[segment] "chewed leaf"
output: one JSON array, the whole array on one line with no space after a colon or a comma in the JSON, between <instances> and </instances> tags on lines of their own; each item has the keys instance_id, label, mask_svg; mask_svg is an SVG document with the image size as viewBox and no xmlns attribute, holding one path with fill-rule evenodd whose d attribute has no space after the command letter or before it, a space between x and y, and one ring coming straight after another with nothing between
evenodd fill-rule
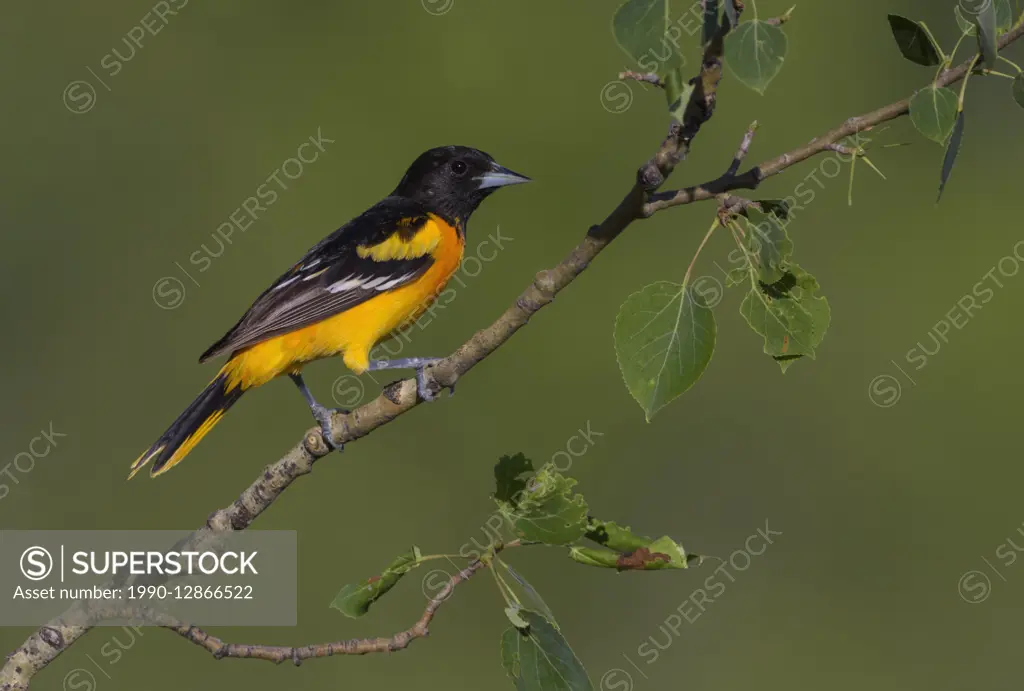
<instances>
[{"instance_id":1,"label":"chewed leaf","mask_svg":"<svg viewBox=\"0 0 1024 691\"><path fill-rule=\"evenodd\" d=\"M649 546L652 540L647 537L633 533L629 526L621 526L614 522L608 522L591 519L587 527L586 538L618 552L628 552L643 547Z\"/></svg>"},{"instance_id":2,"label":"chewed leaf","mask_svg":"<svg viewBox=\"0 0 1024 691\"><path fill-rule=\"evenodd\" d=\"M928 66L938 65L941 61L941 52L922 25L919 23L898 15L890 14L888 18L893 35L900 50L905 58L919 65Z\"/></svg>"},{"instance_id":3,"label":"chewed leaf","mask_svg":"<svg viewBox=\"0 0 1024 691\"><path fill-rule=\"evenodd\" d=\"M910 110L911 120L917 130L926 137L942 145L946 143L956 121L959 97L955 91L947 87L938 87L931 85L917 92L911 101Z\"/></svg>"},{"instance_id":4,"label":"chewed leaf","mask_svg":"<svg viewBox=\"0 0 1024 691\"><path fill-rule=\"evenodd\" d=\"M624 52L639 64L642 69L664 75L683 64L683 60L674 42L668 33L670 20L669 0L627 0L617 10L612 21L613 33L618 44Z\"/></svg>"},{"instance_id":5,"label":"chewed leaf","mask_svg":"<svg viewBox=\"0 0 1024 691\"><path fill-rule=\"evenodd\" d=\"M794 264L789 264L783 277L775 283L769 284L759 281L750 290L741 305L741 313L755 332L762 336L764 343L764 352L774 358L785 372L794 360L806 356L813 359L830 323L830 310L827 300L818 294L819 287L815 278Z\"/></svg>"},{"instance_id":6,"label":"chewed leaf","mask_svg":"<svg viewBox=\"0 0 1024 691\"><path fill-rule=\"evenodd\" d=\"M648 421L660 409L691 387L704 372L713 354L717 327L712 310L705 306L701 297L687 286L668 282L658 282L647 286L627 299L620 308L615 324L614 336L617 359L627 388L644 410Z\"/></svg>"},{"instance_id":7,"label":"chewed leaf","mask_svg":"<svg viewBox=\"0 0 1024 691\"><path fill-rule=\"evenodd\" d=\"M517 505L499 503L500 510L512 526L519 538L551 545L561 545L573 542L583 536L586 530L587 518L587 505L582 495L576 494L573 489L576 481L563 476L555 470L553 465L548 464L530 479Z\"/></svg>"},{"instance_id":8,"label":"chewed leaf","mask_svg":"<svg viewBox=\"0 0 1024 691\"><path fill-rule=\"evenodd\" d=\"M517 504L522 492L526 487L527 481L523 476L534 471L532 462L521 453L511 456L502 456L494 468L496 483L496 490L492 497L500 502L505 502L515 505Z\"/></svg>"},{"instance_id":9,"label":"chewed leaf","mask_svg":"<svg viewBox=\"0 0 1024 691\"><path fill-rule=\"evenodd\" d=\"M571 559L579 563L591 566L615 569L619 571L634 570L644 571L668 569L687 569L690 558L681 545L667 535L627 552L618 552L606 549L599 549L576 546L571 547L569 555Z\"/></svg>"},{"instance_id":10,"label":"chewed leaf","mask_svg":"<svg viewBox=\"0 0 1024 691\"><path fill-rule=\"evenodd\" d=\"M755 19L741 24L727 35L725 41L725 58L730 69L740 82L759 93L763 94L768 85L780 73L788 48L788 38L780 27Z\"/></svg>"},{"instance_id":11,"label":"chewed leaf","mask_svg":"<svg viewBox=\"0 0 1024 691\"><path fill-rule=\"evenodd\" d=\"M592 691L593 687L582 664L557 628L542 615L527 609L521 609L517 613L528 625L524 628L509 628L503 633L501 643L501 655L504 670L514 680L517 691Z\"/></svg>"},{"instance_id":12,"label":"chewed leaf","mask_svg":"<svg viewBox=\"0 0 1024 691\"><path fill-rule=\"evenodd\" d=\"M370 606L397 584L400 579L409 571L419 565L421 554L417 547L413 547L411 551L400 556L394 561L378 576L372 577L362 583L346 585L337 595L330 606L340 611L351 618L357 618L367 613Z\"/></svg>"},{"instance_id":13,"label":"chewed leaf","mask_svg":"<svg viewBox=\"0 0 1024 691\"><path fill-rule=\"evenodd\" d=\"M780 280L785 272L785 267L792 254L794 246L786 230L786 217L773 214L763 214L757 220L747 220L748 248L757 257L758 267L758 280L770 284Z\"/></svg>"}]
</instances>

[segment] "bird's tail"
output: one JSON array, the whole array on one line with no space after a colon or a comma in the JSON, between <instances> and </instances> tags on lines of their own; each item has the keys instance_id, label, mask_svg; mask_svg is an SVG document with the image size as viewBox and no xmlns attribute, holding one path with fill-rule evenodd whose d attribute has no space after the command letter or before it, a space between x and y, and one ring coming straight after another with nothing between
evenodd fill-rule
<instances>
[{"instance_id":1,"label":"bird's tail","mask_svg":"<svg viewBox=\"0 0 1024 691\"><path fill-rule=\"evenodd\" d=\"M244 388L240 385L230 386L224 369L218 375L179 416L152 446L148 449L132 464L129 479L145 466L152 461L151 477L155 477L169 470L182 460L191 450L213 427L242 395Z\"/></svg>"}]
</instances>

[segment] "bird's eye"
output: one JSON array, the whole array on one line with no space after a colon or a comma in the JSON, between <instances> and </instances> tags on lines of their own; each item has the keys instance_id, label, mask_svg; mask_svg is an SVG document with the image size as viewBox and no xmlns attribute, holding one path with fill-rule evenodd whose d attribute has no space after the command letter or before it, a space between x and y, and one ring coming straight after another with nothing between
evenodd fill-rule
<instances>
[{"instance_id":1,"label":"bird's eye","mask_svg":"<svg viewBox=\"0 0 1024 691\"><path fill-rule=\"evenodd\" d=\"M466 164L463 161L458 160L451 162L451 169L454 175L460 177L466 173L468 168Z\"/></svg>"}]
</instances>

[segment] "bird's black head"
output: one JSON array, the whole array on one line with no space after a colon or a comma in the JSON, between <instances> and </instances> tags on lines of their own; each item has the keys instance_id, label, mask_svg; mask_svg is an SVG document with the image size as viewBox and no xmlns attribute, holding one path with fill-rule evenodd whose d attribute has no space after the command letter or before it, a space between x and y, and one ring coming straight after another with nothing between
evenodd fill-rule
<instances>
[{"instance_id":1,"label":"bird's black head","mask_svg":"<svg viewBox=\"0 0 1024 691\"><path fill-rule=\"evenodd\" d=\"M476 149L460 146L446 146L429 150L418 157L408 170L393 194L419 201L432 211L452 222L463 224L482 201L495 190L504 186L528 182L531 180L497 164L491 156Z\"/></svg>"}]
</instances>

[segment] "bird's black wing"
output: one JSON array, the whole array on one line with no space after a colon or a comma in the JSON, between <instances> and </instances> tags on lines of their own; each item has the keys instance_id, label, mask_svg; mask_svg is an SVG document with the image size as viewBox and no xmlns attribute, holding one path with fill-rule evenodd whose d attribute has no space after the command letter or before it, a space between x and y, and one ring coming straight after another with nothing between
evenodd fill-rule
<instances>
[{"instance_id":1,"label":"bird's black wing","mask_svg":"<svg viewBox=\"0 0 1024 691\"><path fill-rule=\"evenodd\" d=\"M298 329L328 318L362 303L376 295L406 285L421 276L433 262L434 236L440 237L436 224L420 204L404 198L388 197L323 240L307 252L300 261L261 294L235 326L200 357L200 362L224 353L236 351L272 337Z\"/></svg>"}]
</instances>

